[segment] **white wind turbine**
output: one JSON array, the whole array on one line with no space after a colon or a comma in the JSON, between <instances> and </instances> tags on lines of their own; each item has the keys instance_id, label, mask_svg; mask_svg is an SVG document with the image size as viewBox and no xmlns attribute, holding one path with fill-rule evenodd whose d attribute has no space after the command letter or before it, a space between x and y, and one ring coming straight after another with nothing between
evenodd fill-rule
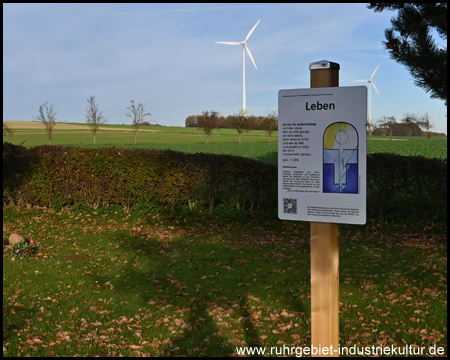
<instances>
[{"instance_id":1,"label":"white wind turbine","mask_svg":"<svg viewBox=\"0 0 450 360\"><path fill-rule=\"evenodd\" d=\"M253 63L257 71L257 68L255 62L251 53L247 45L247 41L254 31L258 24L259 24L260 20L259 19L255 26L251 29L244 41L240 42L215 42L220 44L235 45L242 45L243 51L243 114L246 118L246 91L245 72L245 52L247 51L249 56Z\"/></svg>"},{"instance_id":2,"label":"white wind turbine","mask_svg":"<svg viewBox=\"0 0 450 360\"><path fill-rule=\"evenodd\" d=\"M371 86L372 84L374 88L378 94L380 97L380 95L374 83L373 82L373 78L375 74L378 69L379 65L378 65L376 69L374 71L370 79L364 80L354 80L352 81L359 82L366 82L366 80L369 84L369 118L368 122L369 132L369 137L371 136L372 132L372 128L371 109Z\"/></svg>"}]
</instances>

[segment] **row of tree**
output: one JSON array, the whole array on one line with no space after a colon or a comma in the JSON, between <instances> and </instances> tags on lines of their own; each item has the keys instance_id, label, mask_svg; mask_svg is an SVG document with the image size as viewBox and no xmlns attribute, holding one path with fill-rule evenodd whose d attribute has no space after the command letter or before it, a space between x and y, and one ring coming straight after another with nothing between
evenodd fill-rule
<instances>
[{"instance_id":1,"label":"row of tree","mask_svg":"<svg viewBox=\"0 0 450 360\"><path fill-rule=\"evenodd\" d=\"M433 133L431 130L435 128L431 121L429 114L427 112L421 116L411 113L405 113L399 123L394 116L383 116L375 121L373 135L387 135L391 137L394 136L423 136L425 131L428 140L430 140Z\"/></svg>"},{"instance_id":2,"label":"row of tree","mask_svg":"<svg viewBox=\"0 0 450 360\"><path fill-rule=\"evenodd\" d=\"M220 116L220 112L213 110L207 110L198 115L191 115L186 118L185 123L185 127L196 127L204 131L207 136L206 143L208 143L213 130L221 128L234 129L237 131L239 138L239 143L242 142L241 136L243 132L254 130L264 130L268 132L270 143L273 132L278 130L278 116L277 111L268 111L266 116L256 116L252 115L247 117L242 110L235 114L226 116Z\"/></svg>"},{"instance_id":3,"label":"row of tree","mask_svg":"<svg viewBox=\"0 0 450 360\"><path fill-rule=\"evenodd\" d=\"M243 142L241 136L243 132L254 130L267 130L270 142L273 131L278 131L278 116L277 111L268 111L266 116L246 116L242 110L236 114L225 117L220 115L219 111L211 110L207 110L198 115L191 115L186 118L186 127L197 127L203 130L207 137L206 141L208 144L213 130L220 128L231 128L237 131L239 138L239 143ZM96 134L99 130L101 125L106 124L106 119L95 100L95 96L90 96L87 100L88 104L86 108L86 122L89 126L93 137L94 146L96 143ZM38 115L33 117L33 121L38 121L43 123L47 132L48 144L51 145L53 134L53 130L57 122L56 112L53 105L46 103L39 105ZM135 136L135 145L137 142L137 132L140 125L151 125L145 119L146 116L151 116L151 113L146 113L144 109L146 103L135 104L134 100L131 100L131 105L127 108L129 112L125 115L132 120ZM3 122L3 135L12 135L12 130Z\"/></svg>"},{"instance_id":4,"label":"row of tree","mask_svg":"<svg viewBox=\"0 0 450 360\"><path fill-rule=\"evenodd\" d=\"M100 128L100 126L106 123L106 119L95 100L95 96L90 96L87 100L88 104L86 107L86 122L89 126L93 136L94 146L96 143L96 134ZM33 117L33 120L42 122L46 128L49 145L51 145L53 134L53 130L57 122L56 112L53 106L46 101L45 103L40 105L38 111L38 115ZM151 113L145 113L145 103L135 104L134 100L131 100L131 105L127 107L128 111L125 116L128 117L132 120L132 125L134 129L135 137L135 145L137 142L137 133L139 126L147 124L149 123L145 121L145 116L151 116ZM3 133L12 134L12 130L7 127L4 122L3 129Z\"/></svg>"}]
</instances>

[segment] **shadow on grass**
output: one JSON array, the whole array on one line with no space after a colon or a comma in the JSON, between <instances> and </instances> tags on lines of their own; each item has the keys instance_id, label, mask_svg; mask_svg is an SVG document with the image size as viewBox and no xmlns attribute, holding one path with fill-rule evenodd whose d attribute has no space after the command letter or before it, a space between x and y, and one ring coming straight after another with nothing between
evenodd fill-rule
<instances>
[{"instance_id":1,"label":"shadow on grass","mask_svg":"<svg viewBox=\"0 0 450 360\"><path fill-rule=\"evenodd\" d=\"M23 306L9 305L3 305L3 343L10 341L15 337L17 337L17 333L18 331L27 327L27 319L31 319L35 311L32 310Z\"/></svg>"},{"instance_id":2,"label":"shadow on grass","mask_svg":"<svg viewBox=\"0 0 450 360\"><path fill-rule=\"evenodd\" d=\"M23 346L25 341L41 335L43 342L55 341L55 324L61 324L60 332L69 332L78 345L68 350L73 353L106 356L105 349L126 355L136 355L129 346L139 347L141 354L175 356L228 356L236 353L236 347L251 346L273 346L298 339L297 346L310 346L310 323L309 224L299 222L294 225L276 221L269 230L244 224L233 226L227 222L216 225L166 226L147 223L139 233L128 218L126 223L120 222L109 231L74 233L69 225L70 236L52 239L52 232L47 233L46 261L13 263L24 267L30 275L15 270L5 276L4 305L4 342L10 343L8 356L26 355L43 356L48 349ZM446 231L439 236L432 229L425 232L421 225L410 231L403 227L390 228L385 223L372 226L340 225L341 329L341 343L353 343L362 339L359 333L375 334L363 340L371 344L377 340L378 333L361 321L361 317L380 321L378 328L400 344L403 338L412 343L420 344L420 338L407 337L406 331L418 326L409 319L414 317L443 333L447 330L441 315L447 312L442 304L447 286L444 276L435 276L446 273ZM11 296L20 285L10 281L17 274L26 283L33 281L17 300ZM42 287L36 289L31 265L35 265L45 280ZM48 296L61 301L45 303L46 313L42 315L38 311L40 300ZM428 302L430 314L414 312L419 302ZM39 220L40 229L33 227L36 233L48 231L50 223ZM56 353L67 354L66 343L62 342L53 348ZM106 348L100 336L108 338L110 347ZM25 222L38 217L28 212ZM19 331L26 332L21 341L17 339ZM383 316L389 307L389 323ZM295 327L287 328L292 319Z\"/></svg>"},{"instance_id":3,"label":"shadow on grass","mask_svg":"<svg viewBox=\"0 0 450 360\"><path fill-rule=\"evenodd\" d=\"M139 255L131 266L121 267L102 277L101 281L112 283L115 292L126 294L132 293L136 295L141 307L147 308L150 313L161 307L180 313L184 323L183 330L178 329L170 336L171 342L163 351L162 356L228 356L236 351L236 346L261 346L259 337L263 328L258 320L268 316L273 309L284 310L290 313L300 312L305 317L309 317L309 304L304 304L293 292L300 292L306 295L308 291L309 273L299 266L299 258L309 258L308 254L302 250L293 254L291 250L281 249L277 250L278 242L269 241L257 244L246 242L240 239L213 240L196 235L186 235L167 241L162 239L131 235L125 231L109 235L109 241L114 238L123 254ZM164 323L156 320L155 327L178 328L174 325L175 319L169 317ZM309 329L306 318L301 327L294 331L308 337ZM288 278L292 278L292 271L297 271L298 284L284 283ZM153 331L142 335L150 342L159 340ZM300 284L305 284L303 289L296 289ZM116 277L116 273L120 273L120 278ZM288 267L291 272L286 274Z\"/></svg>"}]
</instances>

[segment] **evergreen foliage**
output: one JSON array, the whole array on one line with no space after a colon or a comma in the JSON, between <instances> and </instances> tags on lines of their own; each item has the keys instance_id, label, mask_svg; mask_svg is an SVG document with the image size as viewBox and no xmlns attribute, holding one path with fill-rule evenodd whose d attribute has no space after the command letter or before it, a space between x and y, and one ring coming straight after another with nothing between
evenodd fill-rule
<instances>
[{"instance_id":1,"label":"evergreen foliage","mask_svg":"<svg viewBox=\"0 0 450 360\"><path fill-rule=\"evenodd\" d=\"M447 102L447 3L372 3L367 7L377 12L388 10L397 11L397 16L391 19L392 27L385 30L385 36L384 47L390 52L390 57L407 68L414 80L415 85L430 93L431 98L437 98L445 101L445 106ZM436 43L436 34L445 42L445 46Z\"/></svg>"}]
</instances>

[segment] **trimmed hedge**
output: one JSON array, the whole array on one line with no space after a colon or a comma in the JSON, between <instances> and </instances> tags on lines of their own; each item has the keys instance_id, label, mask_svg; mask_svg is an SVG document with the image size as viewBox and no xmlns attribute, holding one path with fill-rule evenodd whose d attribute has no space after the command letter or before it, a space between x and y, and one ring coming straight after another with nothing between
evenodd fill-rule
<instances>
[{"instance_id":1,"label":"trimmed hedge","mask_svg":"<svg viewBox=\"0 0 450 360\"><path fill-rule=\"evenodd\" d=\"M276 197L277 177L276 166L245 158L226 155L200 154L188 154L167 150L125 149L115 147L95 149L55 146L39 146L28 150L21 146L3 143L3 204L48 206L53 207L83 203L93 208L103 205L119 204L128 209L133 206L140 206L160 208L165 207L174 212L178 205L205 206L211 213L220 202L228 207L253 211L265 211L276 206Z\"/></svg>"},{"instance_id":2,"label":"trimmed hedge","mask_svg":"<svg viewBox=\"0 0 450 360\"><path fill-rule=\"evenodd\" d=\"M386 218L404 218L415 219L426 218L433 220L446 221L447 217L447 159L433 159L415 156L404 156L388 153L376 153L367 156L367 200L369 216L381 219Z\"/></svg>"},{"instance_id":3,"label":"trimmed hedge","mask_svg":"<svg viewBox=\"0 0 450 360\"><path fill-rule=\"evenodd\" d=\"M128 210L133 207L156 211L166 210L174 213L179 206L200 207L212 213L218 205L230 210L234 209L261 212L277 210L277 166L242 157L201 153L189 154L169 150L125 149L114 147L94 149L44 145L29 149L3 142L3 203L19 206L33 205L57 208L82 203L94 208L103 205L119 204ZM400 217L412 219L425 218L445 221L447 210L447 160L409 157L383 153L369 155L367 159L368 177L368 215L373 218L391 218Z\"/></svg>"}]
</instances>

